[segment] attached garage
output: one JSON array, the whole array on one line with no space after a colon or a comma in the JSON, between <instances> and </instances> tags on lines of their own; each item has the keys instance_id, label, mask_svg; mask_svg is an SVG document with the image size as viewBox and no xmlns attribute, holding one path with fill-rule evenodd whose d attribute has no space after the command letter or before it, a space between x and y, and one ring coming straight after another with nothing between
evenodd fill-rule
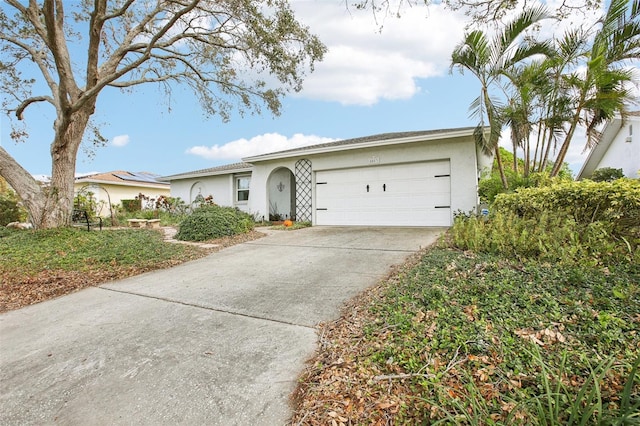
<instances>
[{"instance_id":1,"label":"attached garage","mask_svg":"<svg viewBox=\"0 0 640 426\"><path fill-rule=\"evenodd\" d=\"M451 189L450 160L443 160L330 170L316 172L316 225L414 226L449 226L451 222Z\"/></svg>"}]
</instances>

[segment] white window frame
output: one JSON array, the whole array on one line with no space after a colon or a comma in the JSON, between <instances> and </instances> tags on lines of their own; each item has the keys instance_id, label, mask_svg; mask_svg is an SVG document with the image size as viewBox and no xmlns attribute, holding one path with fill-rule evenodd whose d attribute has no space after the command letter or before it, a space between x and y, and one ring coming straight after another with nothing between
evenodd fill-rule
<instances>
[{"instance_id":1,"label":"white window frame","mask_svg":"<svg viewBox=\"0 0 640 426\"><path fill-rule=\"evenodd\" d=\"M234 200L236 204L247 204L250 196L250 191L251 175L236 175L234 178ZM247 183L247 188L241 188L241 180L247 180L248 184ZM239 196L241 192L246 192L246 200L241 200Z\"/></svg>"}]
</instances>

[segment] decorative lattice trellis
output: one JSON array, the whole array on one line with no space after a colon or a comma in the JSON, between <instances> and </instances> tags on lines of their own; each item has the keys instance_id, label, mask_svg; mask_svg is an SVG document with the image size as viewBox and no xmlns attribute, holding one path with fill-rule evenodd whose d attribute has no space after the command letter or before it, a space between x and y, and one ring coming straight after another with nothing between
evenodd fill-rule
<instances>
[{"instance_id":1,"label":"decorative lattice trellis","mask_svg":"<svg viewBox=\"0 0 640 426\"><path fill-rule=\"evenodd\" d=\"M296 191L296 220L301 221L312 221L312 168L311 161L306 159L301 159L296 162L295 167Z\"/></svg>"}]
</instances>

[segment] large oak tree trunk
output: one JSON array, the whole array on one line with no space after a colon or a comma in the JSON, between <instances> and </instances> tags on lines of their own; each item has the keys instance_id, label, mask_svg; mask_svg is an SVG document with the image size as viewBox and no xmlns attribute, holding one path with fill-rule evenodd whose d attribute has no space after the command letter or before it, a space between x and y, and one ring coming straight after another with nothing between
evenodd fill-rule
<instances>
[{"instance_id":1,"label":"large oak tree trunk","mask_svg":"<svg viewBox=\"0 0 640 426\"><path fill-rule=\"evenodd\" d=\"M44 227L53 227L66 225L70 224L73 205L75 170L77 154L90 116L93 109L91 105L86 105L80 110L65 116L62 120L60 126L56 126L56 137L51 146L52 168L51 184L48 196L53 207L49 212L49 220L52 224L44 224Z\"/></svg>"}]
</instances>

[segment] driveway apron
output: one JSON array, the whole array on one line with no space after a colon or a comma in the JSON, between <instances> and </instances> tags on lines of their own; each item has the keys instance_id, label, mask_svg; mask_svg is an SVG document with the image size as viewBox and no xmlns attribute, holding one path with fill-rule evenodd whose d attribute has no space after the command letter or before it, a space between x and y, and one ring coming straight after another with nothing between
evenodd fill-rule
<instances>
[{"instance_id":1,"label":"driveway apron","mask_svg":"<svg viewBox=\"0 0 640 426\"><path fill-rule=\"evenodd\" d=\"M305 361L313 355L317 339L315 325L338 317L343 303L385 276L392 265L400 264L412 253L434 242L443 229L425 228L316 227L290 232L272 232L264 238L232 247L192 262L91 288L67 296L0 315L0 425L51 424L90 425L285 425L291 414L289 399Z\"/></svg>"}]
</instances>

